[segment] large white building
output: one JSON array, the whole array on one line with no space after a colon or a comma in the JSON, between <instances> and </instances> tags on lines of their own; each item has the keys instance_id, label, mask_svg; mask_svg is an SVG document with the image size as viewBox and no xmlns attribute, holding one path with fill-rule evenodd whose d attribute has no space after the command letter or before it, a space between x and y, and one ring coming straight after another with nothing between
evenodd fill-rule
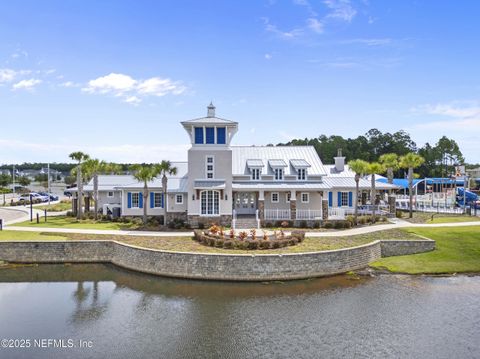
<instances>
[{"instance_id":1,"label":"large white building","mask_svg":"<svg viewBox=\"0 0 480 359\"><path fill-rule=\"evenodd\" d=\"M238 122L216 117L214 106L210 103L206 117L181 122L191 142L187 162L171 162L177 169L177 175L168 177L166 202L163 198L161 178L149 184L149 199L143 199L143 184L138 182L131 176L99 176L99 208L110 208L119 207L122 216L142 216L143 206L147 206L147 214L153 216L163 216L165 205L168 209L168 220L181 217L195 227L200 223L217 223L228 225L237 220L250 227L260 223L279 220L306 221L320 220L328 218L339 218L353 211L355 192L355 175L345 163L345 158L340 155L334 158L335 165L323 165L313 146L232 146L231 142L238 129ZM392 184L376 183L377 190L384 191L396 189ZM370 189L370 181L361 178L359 188L363 191ZM91 182L83 188L87 194L93 192L93 186ZM366 204L366 198L358 195L358 202Z\"/></svg>"}]
</instances>

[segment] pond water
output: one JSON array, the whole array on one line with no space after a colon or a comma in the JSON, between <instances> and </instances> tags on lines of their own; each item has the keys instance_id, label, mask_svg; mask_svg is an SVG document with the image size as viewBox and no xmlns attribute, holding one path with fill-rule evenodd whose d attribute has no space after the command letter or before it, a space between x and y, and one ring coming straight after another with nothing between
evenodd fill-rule
<instances>
[{"instance_id":1,"label":"pond water","mask_svg":"<svg viewBox=\"0 0 480 359\"><path fill-rule=\"evenodd\" d=\"M0 358L276 358L480 358L480 277L466 277L442 278L383 275L372 278L345 276L280 283L241 283L207 282L167 279L125 271L111 265L44 265L0 270L0 338L30 340L30 348L0 348ZM41 339L57 339L56 344L49 344ZM54 345L69 346L69 342L76 347L55 348Z\"/></svg>"}]
</instances>

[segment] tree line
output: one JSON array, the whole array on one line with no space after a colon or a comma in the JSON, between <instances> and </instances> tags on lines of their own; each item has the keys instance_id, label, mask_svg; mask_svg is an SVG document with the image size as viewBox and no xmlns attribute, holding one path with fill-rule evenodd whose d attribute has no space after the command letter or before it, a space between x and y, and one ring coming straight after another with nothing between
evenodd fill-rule
<instances>
[{"instance_id":1,"label":"tree line","mask_svg":"<svg viewBox=\"0 0 480 359\"><path fill-rule=\"evenodd\" d=\"M399 156L403 156L409 153L416 153L425 159L424 163L415 170L419 177L438 177L450 175L454 172L455 165L465 164L465 159L456 141L445 136L441 137L435 144L426 143L423 147L418 148L415 142L407 132L402 130L392 133L386 132L384 133L377 129L371 129L363 135L353 138L346 138L336 135L329 136L323 135L314 138L296 139L290 141L286 143L279 143L280 146L299 145L308 145L313 146L324 164L328 164L333 162L333 158L337 155L337 151L341 148L343 154L348 160L359 159L369 162L375 162L379 161L381 156L390 153L394 153ZM405 177L406 173L405 169L399 168L393 173L397 177Z\"/></svg>"}]
</instances>

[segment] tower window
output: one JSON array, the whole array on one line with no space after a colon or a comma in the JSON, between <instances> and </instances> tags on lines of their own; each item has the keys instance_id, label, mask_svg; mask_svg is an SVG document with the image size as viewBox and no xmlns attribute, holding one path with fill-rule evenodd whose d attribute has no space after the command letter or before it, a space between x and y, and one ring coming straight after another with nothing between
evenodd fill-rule
<instances>
[{"instance_id":1,"label":"tower window","mask_svg":"<svg viewBox=\"0 0 480 359\"><path fill-rule=\"evenodd\" d=\"M206 127L206 144L214 144L215 142L215 128L213 127Z\"/></svg>"},{"instance_id":2,"label":"tower window","mask_svg":"<svg viewBox=\"0 0 480 359\"><path fill-rule=\"evenodd\" d=\"M221 128L217 128L217 144L226 144L226 129L223 127L219 127Z\"/></svg>"},{"instance_id":3,"label":"tower window","mask_svg":"<svg viewBox=\"0 0 480 359\"><path fill-rule=\"evenodd\" d=\"M207 156L206 159L206 178L209 179L213 179L214 177L214 157L212 156Z\"/></svg>"},{"instance_id":4,"label":"tower window","mask_svg":"<svg viewBox=\"0 0 480 359\"><path fill-rule=\"evenodd\" d=\"M204 131L203 127L195 127L195 144L203 144L204 142Z\"/></svg>"}]
</instances>

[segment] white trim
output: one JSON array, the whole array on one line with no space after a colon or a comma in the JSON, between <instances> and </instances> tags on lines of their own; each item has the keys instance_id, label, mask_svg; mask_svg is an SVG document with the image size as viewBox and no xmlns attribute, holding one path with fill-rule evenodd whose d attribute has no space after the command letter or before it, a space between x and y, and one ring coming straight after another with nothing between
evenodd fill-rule
<instances>
[{"instance_id":1,"label":"white trim","mask_svg":"<svg viewBox=\"0 0 480 359\"><path fill-rule=\"evenodd\" d=\"M113 198L115 196L114 191L107 191L107 198ZM111 192L112 195L110 195Z\"/></svg>"},{"instance_id":2,"label":"white trim","mask_svg":"<svg viewBox=\"0 0 480 359\"><path fill-rule=\"evenodd\" d=\"M309 192L302 192L301 195L301 202L304 203L309 203L309 201L310 197ZM304 201L304 196L305 194L307 199L305 200Z\"/></svg>"},{"instance_id":3,"label":"white trim","mask_svg":"<svg viewBox=\"0 0 480 359\"><path fill-rule=\"evenodd\" d=\"M291 201L291 192L286 192L286 203L290 203Z\"/></svg>"},{"instance_id":4,"label":"white trim","mask_svg":"<svg viewBox=\"0 0 480 359\"><path fill-rule=\"evenodd\" d=\"M140 192L131 192L131 208L140 208L139 205ZM138 197L137 201L137 205L135 207L134 202L134 195L137 195Z\"/></svg>"},{"instance_id":5,"label":"white trim","mask_svg":"<svg viewBox=\"0 0 480 359\"><path fill-rule=\"evenodd\" d=\"M214 179L215 177L215 156L210 154L205 156L205 178L208 179ZM212 166L212 170L208 170L208 166ZM209 157L210 158L212 158L212 162L208 162ZM213 175L211 176L213 177L208 177L209 174Z\"/></svg>"},{"instance_id":6,"label":"white trim","mask_svg":"<svg viewBox=\"0 0 480 359\"><path fill-rule=\"evenodd\" d=\"M175 203L178 204L183 204L183 194L175 194ZM181 198L181 201L178 201L179 198Z\"/></svg>"},{"instance_id":7,"label":"white trim","mask_svg":"<svg viewBox=\"0 0 480 359\"><path fill-rule=\"evenodd\" d=\"M271 192L271 203L279 203L279 192ZM273 196L276 195L277 199L275 201L273 197Z\"/></svg>"},{"instance_id":8,"label":"white trim","mask_svg":"<svg viewBox=\"0 0 480 359\"><path fill-rule=\"evenodd\" d=\"M274 181L283 181L284 179L284 169L280 167L275 167L273 173L274 171L273 175ZM278 178L276 178L277 176L277 170L279 174Z\"/></svg>"},{"instance_id":9,"label":"white trim","mask_svg":"<svg viewBox=\"0 0 480 359\"><path fill-rule=\"evenodd\" d=\"M161 203L162 202L161 200L163 192L152 192L153 194L153 208L162 208ZM160 195L159 203L158 207L157 205L156 196L157 194ZM165 198L164 200L164 206L165 204ZM151 198L147 199L150 200L150 199Z\"/></svg>"},{"instance_id":10,"label":"white trim","mask_svg":"<svg viewBox=\"0 0 480 359\"><path fill-rule=\"evenodd\" d=\"M342 194L340 195L341 203L338 203L338 207L347 208L349 208L349 191L338 191ZM343 194L346 194L346 205L343 205ZM352 198L353 200L353 195ZM337 196L338 197L338 193ZM336 199L338 200L338 198Z\"/></svg>"},{"instance_id":11,"label":"white trim","mask_svg":"<svg viewBox=\"0 0 480 359\"><path fill-rule=\"evenodd\" d=\"M307 168L298 168L297 171L297 175L296 179L299 181L306 181L307 179ZM304 174L303 178L299 178L301 173L303 172Z\"/></svg>"}]
</instances>

